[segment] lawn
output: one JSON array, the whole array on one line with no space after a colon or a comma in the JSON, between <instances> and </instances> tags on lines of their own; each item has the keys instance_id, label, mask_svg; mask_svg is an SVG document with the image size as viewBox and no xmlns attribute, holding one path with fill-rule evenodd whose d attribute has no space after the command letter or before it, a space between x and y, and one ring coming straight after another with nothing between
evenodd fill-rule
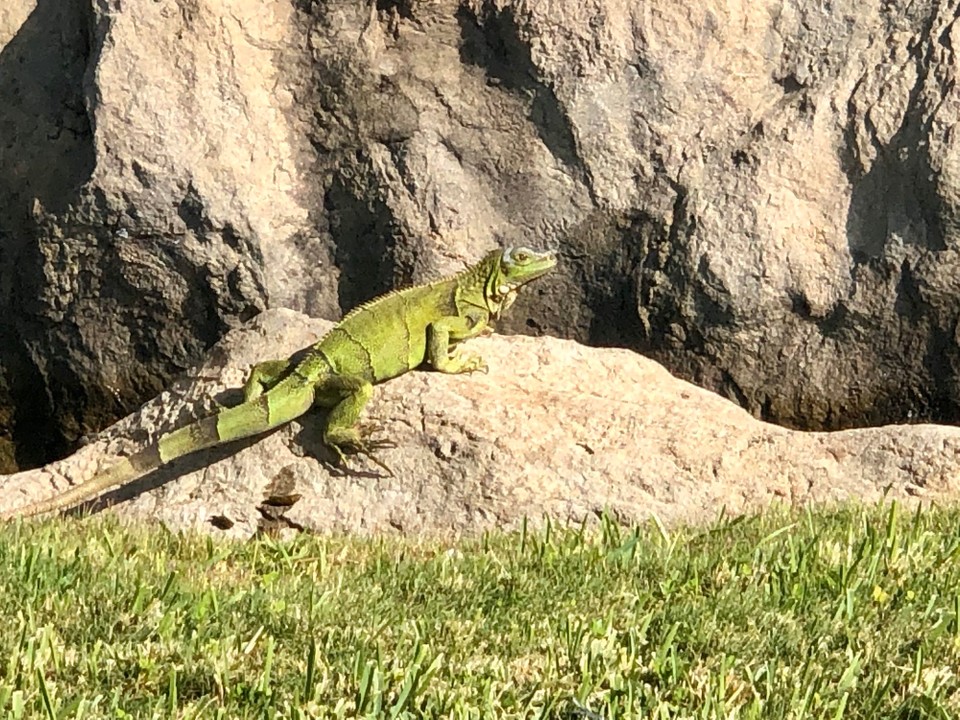
<instances>
[{"instance_id":1,"label":"lawn","mask_svg":"<svg viewBox=\"0 0 960 720\"><path fill-rule=\"evenodd\" d=\"M244 544L170 533L158 527L124 528L109 516L7 524L0 531L0 716L11 718L276 718L365 717L414 718L848 718L943 719L960 715L960 510L927 509L919 513L890 505L819 512L775 510L749 519L720 519L708 527L666 529L652 521L639 527L622 527L607 518L583 528L546 528L457 541L296 537L285 541L266 536Z\"/></svg>"}]
</instances>

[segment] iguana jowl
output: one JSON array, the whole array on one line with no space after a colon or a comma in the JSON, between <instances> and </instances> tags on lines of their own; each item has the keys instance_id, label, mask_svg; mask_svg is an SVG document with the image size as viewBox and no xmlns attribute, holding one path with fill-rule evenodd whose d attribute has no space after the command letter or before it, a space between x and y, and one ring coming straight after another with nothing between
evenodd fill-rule
<instances>
[{"instance_id":1,"label":"iguana jowl","mask_svg":"<svg viewBox=\"0 0 960 720\"><path fill-rule=\"evenodd\" d=\"M480 262L451 277L386 294L352 310L318 342L286 359L256 364L244 386L244 401L161 436L148 447L111 465L91 479L52 498L3 513L0 518L38 515L69 508L99 495L106 490L131 481L175 459L206 448L262 433L298 418L315 405L329 408L323 439L343 463L345 452L368 454L379 444L363 439L358 428L359 415L371 396L373 385L398 376L425 363L444 373L461 373L487 369L479 356L452 349L457 343L480 334L514 301L520 287L549 271L556 263L555 255L521 247L490 252Z\"/></svg>"}]
</instances>

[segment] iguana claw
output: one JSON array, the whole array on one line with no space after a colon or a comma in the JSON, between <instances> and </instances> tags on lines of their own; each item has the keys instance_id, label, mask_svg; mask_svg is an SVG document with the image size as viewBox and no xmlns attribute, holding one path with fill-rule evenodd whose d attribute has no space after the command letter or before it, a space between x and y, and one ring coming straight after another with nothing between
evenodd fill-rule
<instances>
[{"instance_id":1,"label":"iguana claw","mask_svg":"<svg viewBox=\"0 0 960 720\"><path fill-rule=\"evenodd\" d=\"M355 453L365 457L386 472L389 477L395 477L395 475L390 467L373 454L373 450L387 448L395 448L396 444L389 441L386 440L382 441L374 441L365 445L363 448L356 448Z\"/></svg>"},{"instance_id":2,"label":"iguana claw","mask_svg":"<svg viewBox=\"0 0 960 720\"><path fill-rule=\"evenodd\" d=\"M390 440L362 440L358 440L340 444L328 446L334 451L338 458L338 466L349 469L348 454L358 455L366 458L385 471L389 477L396 477L391 468L373 454L376 450L397 448L396 443Z\"/></svg>"}]
</instances>

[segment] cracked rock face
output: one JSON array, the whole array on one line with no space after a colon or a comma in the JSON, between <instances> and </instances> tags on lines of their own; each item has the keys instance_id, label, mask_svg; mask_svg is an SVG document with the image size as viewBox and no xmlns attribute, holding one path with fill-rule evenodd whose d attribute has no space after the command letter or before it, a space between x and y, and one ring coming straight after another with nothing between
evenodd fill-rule
<instances>
[{"instance_id":1,"label":"cracked rock face","mask_svg":"<svg viewBox=\"0 0 960 720\"><path fill-rule=\"evenodd\" d=\"M489 374L457 375L415 371L377 387L365 417L379 436L397 445L377 452L395 475L386 478L375 465L358 458L347 473L331 470L329 453L319 441L324 414L318 411L263 438L194 454L100 498L93 510L115 502L123 516L236 537L286 528L335 533L461 535L495 528L518 529L526 518L535 525L547 518L564 523L594 522L604 511L629 524L654 516L666 524L708 521L723 511L731 516L775 504L794 506L852 500L942 501L956 496L960 474L960 429L929 425L894 426L826 433L792 431L759 421L729 401L671 376L662 366L626 349L592 349L559 338L488 337L468 343L491 365ZM330 325L287 310L275 310L228 334L196 372L197 380L181 382L65 461L0 479L0 511L45 497L90 477L95 470L152 437L211 409L210 399L233 403L247 368L268 354L289 352L315 341Z\"/></svg>"},{"instance_id":2,"label":"cracked rock face","mask_svg":"<svg viewBox=\"0 0 960 720\"><path fill-rule=\"evenodd\" d=\"M0 16L0 469L40 465L166 387L224 333L271 305L329 318L391 287L454 271L496 243L560 247L563 266L507 316L501 329L641 350L676 374L733 400L752 415L789 426L824 429L909 420L955 421L960 403L957 375L960 305L958 104L955 7L938 3L823 2L506 2L499 0L303 3L286 0L201 0L182 7L162 3L100 4L7 0Z\"/></svg>"}]
</instances>

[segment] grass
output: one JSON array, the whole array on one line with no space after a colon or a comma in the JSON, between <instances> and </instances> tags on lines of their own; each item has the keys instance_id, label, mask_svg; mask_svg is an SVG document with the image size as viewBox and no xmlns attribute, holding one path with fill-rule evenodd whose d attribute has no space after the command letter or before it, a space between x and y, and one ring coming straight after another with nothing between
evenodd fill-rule
<instances>
[{"instance_id":1,"label":"grass","mask_svg":"<svg viewBox=\"0 0 960 720\"><path fill-rule=\"evenodd\" d=\"M393 539L297 538L287 543L266 537L244 544L173 534L157 528L124 529L107 517L15 524L0 528L0 716L11 718L307 718L320 717L459 718L892 718L903 720L955 717L960 704L960 510L936 509L913 513L893 505L880 508L846 508L828 513L771 511L761 516L666 532L655 523L627 529L607 519L591 529L494 534L454 544Z\"/></svg>"}]
</instances>

